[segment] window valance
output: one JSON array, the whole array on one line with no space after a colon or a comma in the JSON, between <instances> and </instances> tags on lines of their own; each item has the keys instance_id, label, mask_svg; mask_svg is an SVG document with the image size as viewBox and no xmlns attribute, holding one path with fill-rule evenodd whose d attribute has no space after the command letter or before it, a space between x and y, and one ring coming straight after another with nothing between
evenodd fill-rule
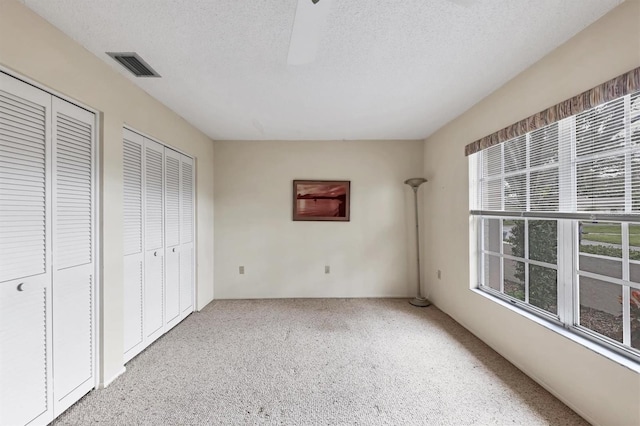
<instances>
[{"instance_id":1,"label":"window valance","mask_svg":"<svg viewBox=\"0 0 640 426\"><path fill-rule=\"evenodd\" d=\"M603 103L640 90L640 66L617 77L599 85L576 96L553 106L498 131L473 142L465 146L465 155L467 156L548 125L570 116L575 115Z\"/></svg>"}]
</instances>

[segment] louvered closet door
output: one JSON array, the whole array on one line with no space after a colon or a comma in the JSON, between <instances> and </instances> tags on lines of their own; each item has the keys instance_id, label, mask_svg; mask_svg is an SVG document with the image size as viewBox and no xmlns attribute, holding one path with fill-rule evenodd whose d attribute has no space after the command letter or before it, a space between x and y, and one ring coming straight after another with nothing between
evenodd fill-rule
<instances>
[{"instance_id":1,"label":"louvered closet door","mask_svg":"<svg viewBox=\"0 0 640 426\"><path fill-rule=\"evenodd\" d=\"M142 136L124 128L123 135L123 172L124 246L124 361L128 361L144 348L143 309L144 293L143 280L144 276L143 263L144 259L143 244L143 153L144 141Z\"/></svg>"},{"instance_id":2,"label":"louvered closet door","mask_svg":"<svg viewBox=\"0 0 640 426\"><path fill-rule=\"evenodd\" d=\"M51 96L0 72L0 425L46 424L53 419L52 379L51 306L51 239L48 233L50 228L50 151L48 143L51 123Z\"/></svg>"},{"instance_id":3,"label":"louvered closet door","mask_svg":"<svg viewBox=\"0 0 640 426\"><path fill-rule=\"evenodd\" d=\"M181 154L180 193L180 203L181 215L180 238L180 301L181 319L190 314L194 309L194 290L195 286L194 271L194 166L193 159Z\"/></svg>"},{"instance_id":4,"label":"louvered closet door","mask_svg":"<svg viewBox=\"0 0 640 426\"><path fill-rule=\"evenodd\" d=\"M165 320L167 330L176 325L180 319L180 227L181 223L180 194L180 180L181 154L169 148L165 148Z\"/></svg>"},{"instance_id":5,"label":"louvered closet door","mask_svg":"<svg viewBox=\"0 0 640 426\"><path fill-rule=\"evenodd\" d=\"M95 212L94 114L60 99L54 97L52 105L53 143L53 348L54 394L55 398L54 413L57 416L95 386L94 371L93 335L95 327L94 308L94 294L95 270L94 266Z\"/></svg>"},{"instance_id":6,"label":"louvered closet door","mask_svg":"<svg viewBox=\"0 0 640 426\"><path fill-rule=\"evenodd\" d=\"M144 195L145 229L144 235L145 247L144 305L144 316L145 346L162 334L164 327L163 315L164 299L164 234L163 230L164 220L164 147L160 144L145 138L144 143Z\"/></svg>"}]
</instances>

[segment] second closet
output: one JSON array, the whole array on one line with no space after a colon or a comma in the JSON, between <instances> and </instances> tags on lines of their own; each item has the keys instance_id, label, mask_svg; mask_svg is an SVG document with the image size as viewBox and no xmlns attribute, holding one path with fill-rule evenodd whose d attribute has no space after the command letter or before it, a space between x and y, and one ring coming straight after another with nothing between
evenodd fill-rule
<instances>
[{"instance_id":1,"label":"second closet","mask_svg":"<svg viewBox=\"0 0 640 426\"><path fill-rule=\"evenodd\" d=\"M128 129L123 129L124 231L124 362L128 361L192 312L194 305L194 171L192 158Z\"/></svg>"}]
</instances>

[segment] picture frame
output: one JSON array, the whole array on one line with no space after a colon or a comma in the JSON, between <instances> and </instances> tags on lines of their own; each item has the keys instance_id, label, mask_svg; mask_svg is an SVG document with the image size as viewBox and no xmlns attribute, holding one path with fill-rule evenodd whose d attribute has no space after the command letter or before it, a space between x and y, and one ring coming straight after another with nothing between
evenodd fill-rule
<instances>
[{"instance_id":1,"label":"picture frame","mask_svg":"<svg viewBox=\"0 0 640 426\"><path fill-rule=\"evenodd\" d=\"M293 203L293 221L331 221L346 222L350 221L350 181L346 180L294 180L292 193Z\"/></svg>"}]
</instances>

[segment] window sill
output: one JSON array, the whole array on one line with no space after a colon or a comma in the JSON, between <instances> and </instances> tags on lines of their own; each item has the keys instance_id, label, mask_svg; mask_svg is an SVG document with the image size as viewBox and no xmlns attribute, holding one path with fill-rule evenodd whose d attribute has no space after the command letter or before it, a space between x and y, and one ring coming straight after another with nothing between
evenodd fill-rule
<instances>
[{"instance_id":1,"label":"window sill","mask_svg":"<svg viewBox=\"0 0 640 426\"><path fill-rule=\"evenodd\" d=\"M639 363L612 350L606 348L588 339L570 331L563 327L545 320L525 310L519 308L488 293L476 288L469 289L478 295L489 299L493 302L518 314L586 348L640 375L640 363Z\"/></svg>"}]
</instances>

